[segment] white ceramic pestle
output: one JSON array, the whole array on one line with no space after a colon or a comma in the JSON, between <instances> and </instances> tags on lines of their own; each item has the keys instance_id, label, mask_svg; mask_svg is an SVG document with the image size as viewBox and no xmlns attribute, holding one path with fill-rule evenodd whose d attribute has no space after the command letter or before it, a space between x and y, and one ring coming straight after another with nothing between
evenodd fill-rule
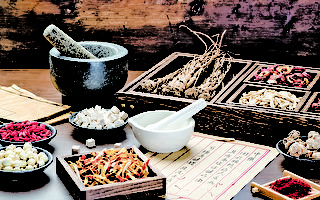
<instances>
[{"instance_id":1,"label":"white ceramic pestle","mask_svg":"<svg viewBox=\"0 0 320 200\"><path fill-rule=\"evenodd\" d=\"M205 100L203 99L199 99L186 107L159 121L153 124L151 124L145 127L145 129L150 130L156 130L167 129L172 125L180 121L183 121L190 118L201 110L206 107L207 104Z\"/></svg>"}]
</instances>

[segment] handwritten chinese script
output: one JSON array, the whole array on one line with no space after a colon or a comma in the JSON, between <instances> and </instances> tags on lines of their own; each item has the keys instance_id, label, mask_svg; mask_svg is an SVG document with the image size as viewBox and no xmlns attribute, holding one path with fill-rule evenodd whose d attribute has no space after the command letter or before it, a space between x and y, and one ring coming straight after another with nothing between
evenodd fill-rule
<instances>
[{"instance_id":1,"label":"handwritten chinese script","mask_svg":"<svg viewBox=\"0 0 320 200\"><path fill-rule=\"evenodd\" d=\"M166 199L224 199L230 199L234 196L270 162L279 154L276 149L269 147L241 141L225 142L217 140L217 137L198 133L195 133L191 138L187 146L180 151L166 154L159 154L151 152L147 153L147 157L152 156L150 162L162 172L167 178L167 186Z\"/></svg>"}]
</instances>

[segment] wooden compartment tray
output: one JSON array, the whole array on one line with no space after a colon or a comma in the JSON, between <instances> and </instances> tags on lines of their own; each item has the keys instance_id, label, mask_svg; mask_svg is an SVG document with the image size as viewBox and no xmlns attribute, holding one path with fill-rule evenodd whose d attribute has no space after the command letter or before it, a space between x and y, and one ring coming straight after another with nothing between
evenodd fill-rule
<instances>
[{"instance_id":1,"label":"wooden compartment tray","mask_svg":"<svg viewBox=\"0 0 320 200\"><path fill-rule=\"evenodd\" d=\"M302 108L302 113L305 114L309 115L311 117L309 118L320 119L320 110L318 111L317 111L314 109L312 109L312 104L314 103L318 103L320 98L320 92L314 92L306 103L303 109Z\"/></svg>"},{"instance_id":2,"label":"wooden compartment tray","mask_svg":"<svg viewBox=\"0 0 320 200\"><path fill-rule=\"evenodd\" d=\"M88 153L84 154L80 154L67 156L57 157L56 160L56 172L58 176L64 184L67 189L74 199L84 199L88 200L97 199L143 199L161 196L166 193L166 177L156 168L150 163L149 164L150 171L149 172L149 177L133 180L128 181L109 184L86 187L69 165L68 160L73 161L78 160L79 156L90 154ZM146 161L147 158L137 147L133 146L131 147L141 160Z\"/></svg>"},{"instance_id":3,"label":"wooden compartment tray","mask_svg":"<svg viewBox=\"0 0 320 200\"><path fill-rule=\"evenodd\" d=\"M255 190L261 194L265 196L274 200L292 200L292 198L288 197L277 192L269 188L270 184L277 180L274 180L270 182L263 185L261 185L255 182L251 182L251 188L253 192L257 192ZM314 199L318 197L320 197L320 186L317 184L309 180L299 176L293 173L286 170L283 171L283 176L282 178L288 177L296 179L299 179L310 185L312 189L311 188L311 193L307 196L298 199L301 200L309 200Z\"/></svg>"},{"instance_id":4,"label":"wooden compartment tray","mask_svg":"<svg viewBox=\"0 0 320 200\"><path fill-rule=\"evenodd\" d=\"M210 101L206 101L208 106L192 117L196 120L195 131L222 137L233 138L261 144L273 146L280 140L287 136L290 131L294 129L298 130L305 129L304 131L310 131L320 128L320 122L309 114L303 113L300 111L287 111L249 106L244 107L233 103L225 102L245 83L245 79L252 74L255 69L263 63L249 60L234 59L228 76L225 81L224 85ZM132 109L131 116L147 111L154 110L171 110L178 111L196 100L186 98L148 93L140 91L139 87L142 82L148 79L152 79L165 76L186 64L195 55L177 52L172 54L142 74L116 93L117 103L119 104L132 105ZM296 93L304 96L304 101L307 101L309 96L314 92L307 90L295 90ZM318 88L319 80L314 84L314 88ZM262 86L257 83L256 86ZM288 90L291 88L284 88Z\"/></svg>"},{"instance_id":5,"label":"wooden compartment tray","mask_svg":"<svg viewBox=\"0 0 320 200\"><path fill-rule=\"evenodd\" d=\"M307 90L309 91L313 89L314 85L318 82L320 73L319 73L320 71L317 69L313 69L310 67L303 67L305 68L307 73L311 75L311 80L307 87L303 87L303 88L288 86L277 84L271 84L263 82L254 81L254 74L259 70L262 68L267 68L268 66L272 66L277 64L267 63L259 63L253 71L245 78L244 82L247 83L260 85L267 86L274 86L280 88L289 88L297 90ZM292 67L292 65L278 65L281 66L288 66Z\"/></svg>"},{"instance_id":6,"label":"wooden compartment tray","mask_svg":"<svg viewBox=\"0 0 320 200\"><path fill-rule=\"evenodd\" d=\"M156 98L161 99L169 99L181 101L186 101L188 102L195 99L183 98L185 97L170 96L152 93L144 91L141 89L140 85L143 81L148 80L152 80L163 77L181 68L190 60L197 55L177 52L172 54L150 69L141 75L121 90L117 92L117 95L120 96L123 94L127 94L138 95L144 97ZM225 89L232 85L233 82L238 79L244 77L241 75L245 74L250 73L252 63L251 61L247 61L236 59L234 59L231 64L231 68L223 80L223 83L216 90L216 94L213 98L208 101L214 102L219 96L225 92ZM198 82L202 82L199 79Z\"/></svg>"}]
</instances>

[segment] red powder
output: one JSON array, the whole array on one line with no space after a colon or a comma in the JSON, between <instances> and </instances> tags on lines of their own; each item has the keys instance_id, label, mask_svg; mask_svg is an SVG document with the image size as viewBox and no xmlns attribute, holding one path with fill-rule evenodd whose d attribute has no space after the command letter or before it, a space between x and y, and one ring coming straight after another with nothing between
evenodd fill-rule
<instances>
[{"instance_id":1,"label":"red powder","mask_svg":"<svg viewBox=\"0 0 320 200\"><path fill-rule=\"evenodd\" d=\"M303 181L299 179L285 178L277 180L274 183L270 184L270 188L284 195L294 199L298 199L306 196L310 194L311 190L311 186Z\"/></svg>"}]
</instances>

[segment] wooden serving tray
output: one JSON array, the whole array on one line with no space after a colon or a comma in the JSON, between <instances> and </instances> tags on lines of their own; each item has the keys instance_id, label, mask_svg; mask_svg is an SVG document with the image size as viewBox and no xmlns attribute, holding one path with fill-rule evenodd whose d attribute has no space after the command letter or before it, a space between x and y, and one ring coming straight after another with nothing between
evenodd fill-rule
<instances>
[{"instance_id":1,"label":"wooden serving tray","mask_svg":"<svg viewBox=\"0 0 320 200\"><path fill-rule=\"evenodd\" d=\"M56 158L56 172L59 177L74 199L86 199L84 200L103 199L107 198L110 199L140 199L156 197L166 194L166 177L156 168L150 163L149 164L150 171L149 172L150 177L142 178L143 179L132 180L120 183L116 183L86 187L69 165L67 161L70 160L77 160L80 156L90 154L89 153L81 154L59 157ZM147 158L137 147L133 146L131 147L141 160L146 161Z\"/></svg>"},{"instance_id":2,"label":"wooden serving tray","mask_svg":"<svg viewBox=\"0 0 320 200\"><path fill-rule=\"evenodd\" d=\"M270 184L276 181L277 180L274 180L270 182L263 185L261 185L255 182L251 182L251 187L252 191L256 190L257 189L259 193L270 198L274 200L292 200L292 198L290 198L275 191L269 188ZM309 195L302 198L299 198L299 200L309 200L314 199L318 197L320 197L320 185L317 184L309 180L299 176L293 173L286 170L284 170L282 178L289 177L302 180L307 183L312 187L311 193Z\"/></svg>"}]
</instances>

